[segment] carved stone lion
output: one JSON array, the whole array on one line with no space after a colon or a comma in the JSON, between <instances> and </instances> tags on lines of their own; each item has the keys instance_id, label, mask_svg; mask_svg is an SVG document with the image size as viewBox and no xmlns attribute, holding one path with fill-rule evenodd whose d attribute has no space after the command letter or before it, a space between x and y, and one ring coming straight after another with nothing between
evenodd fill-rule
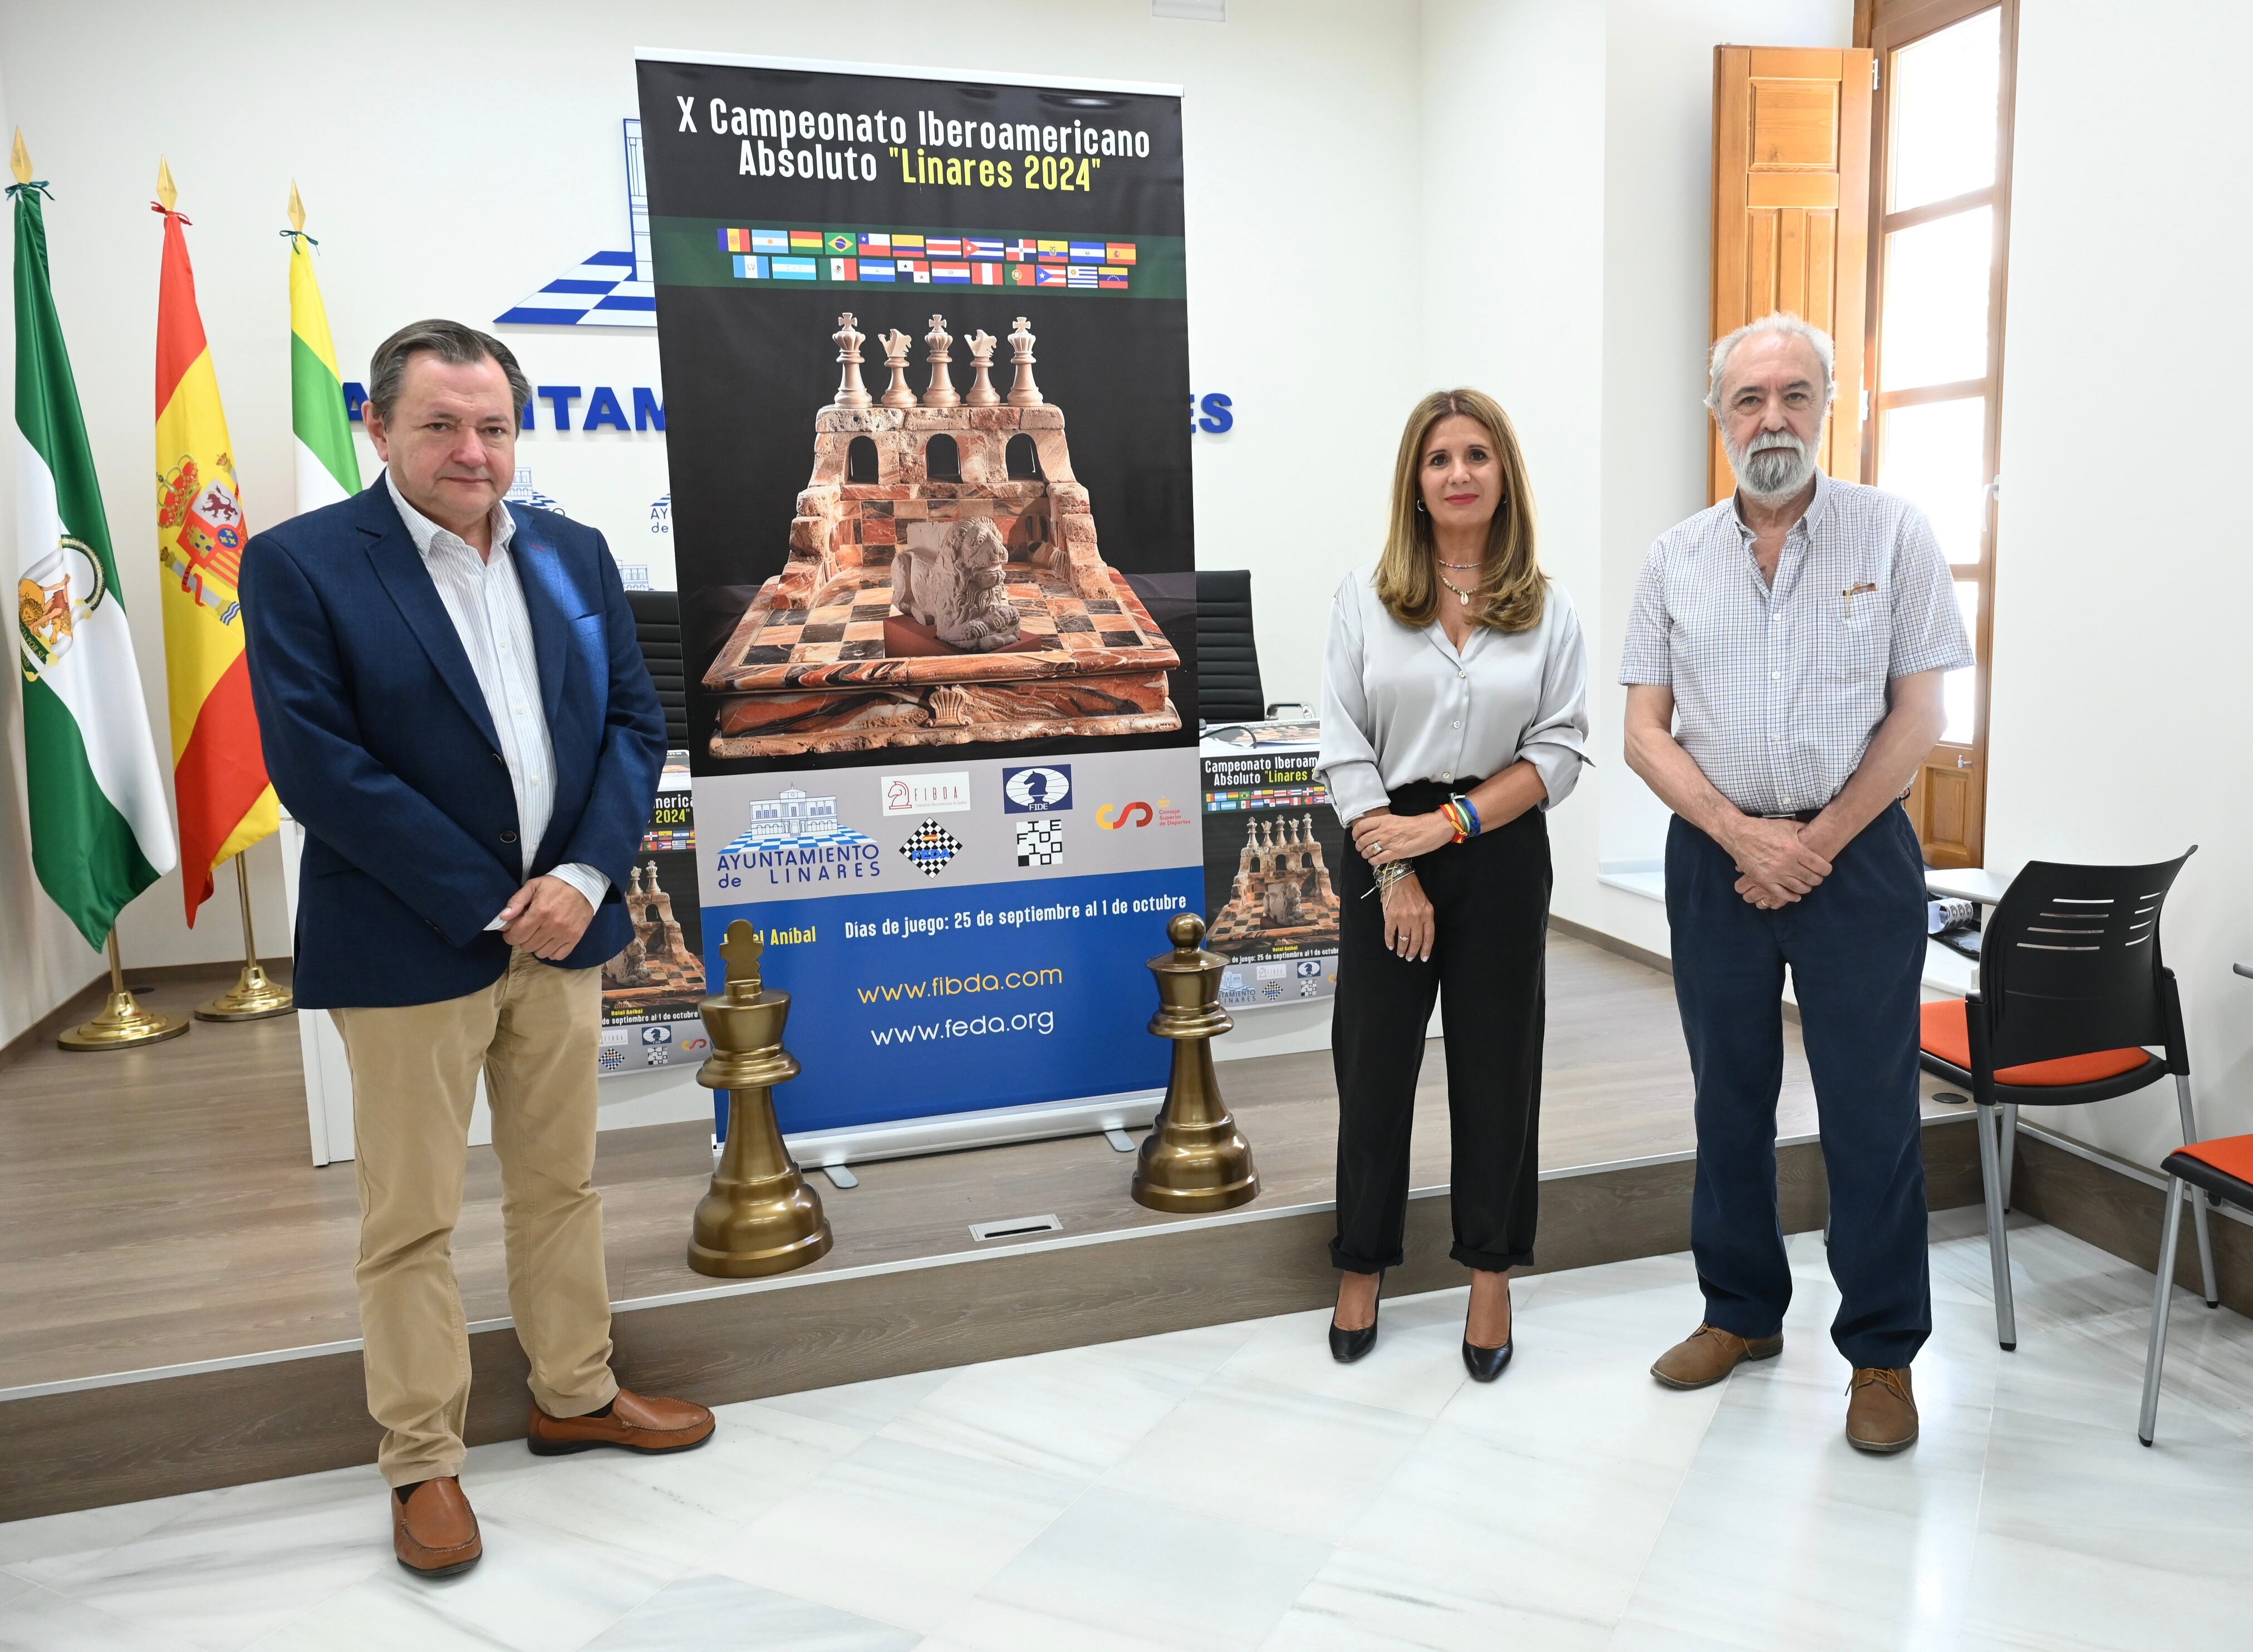
<instances>
[{"instance_id":1,"label":"carved stone lion","mask_svg":"<svg viewBox=\"0 0 2253 1652\"><path fill-rule=\"evenodd\" d=\"M942 640L958 648L987 652L1013 645L1018 640L1021 619L1005 595L1007 548L991 518L972 517L951 522L914 522L906 525L906 540L896 559L893 597L900 612L933 629Z\"/></svg>"}]
</instances>

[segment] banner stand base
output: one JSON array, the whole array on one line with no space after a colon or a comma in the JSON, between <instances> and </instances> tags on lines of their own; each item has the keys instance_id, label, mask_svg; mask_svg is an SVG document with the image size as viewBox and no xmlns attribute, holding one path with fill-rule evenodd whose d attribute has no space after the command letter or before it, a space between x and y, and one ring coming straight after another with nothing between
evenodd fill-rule
<instances>
[{"instance_id":1,"label":"banner stand base","mask_svg":"<svg viewBox=\"0 0 2253 1652\"><path fill-rule=\"evenodd\" d=\"M981 1110L886 1123L785 1133L785 1146L792 1160L807 1169L1082 1134L1108 1133L1147 1127L1153 1122L1164 1098L1161 1089L1062 1102Z\"/></svg>"}]
</instances>

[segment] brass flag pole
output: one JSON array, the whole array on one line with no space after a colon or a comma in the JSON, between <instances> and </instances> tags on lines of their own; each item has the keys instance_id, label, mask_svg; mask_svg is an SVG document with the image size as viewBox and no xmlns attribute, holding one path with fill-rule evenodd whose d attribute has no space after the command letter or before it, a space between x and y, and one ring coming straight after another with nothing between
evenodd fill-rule
<instances>
[{"instance_id":1,"label":"brass flag pole","mask_svg":"<svg viewBox=\"0 0 2253 1652\"><path fill-rule=\"evenodd\" d=\"M83 1052L123 1049L171 1039L186 1034L190 1024L182 1017L146 1010L140 1007L124 984L116 933L113 926L108 938L107 949L110 974L110 992L104 1011L93 1020L58 1036L58 1044L64 1050Z\"/></svg>"},{"instance_id":2,"label":"brass flag pole","mask_svg":"<svg viewBox=\"0 0 2253 1652\"><path fill-rule=\"evenodd\" d=\"M255 944L249 884L244 851L232 857L236 869L246 957L237 984L227 992L194 1009L195 1017L206 1021L229 1022L268 1018L294 1012L294 997L291 989L274 981L262 967Z\"/></svg>"}]
</instances>

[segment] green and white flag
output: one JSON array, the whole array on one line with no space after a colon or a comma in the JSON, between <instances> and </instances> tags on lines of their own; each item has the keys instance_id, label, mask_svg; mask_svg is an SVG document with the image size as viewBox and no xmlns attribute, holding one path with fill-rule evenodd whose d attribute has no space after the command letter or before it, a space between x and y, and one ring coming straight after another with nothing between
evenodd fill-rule
<instances>
[{"instance_id":1,"label":"green and white flag","mask_svg":"<svg viewBox=\"0 0 2253 1652\"><path fill-rule=\"evenodd\" d=\"M177 849L89 445L52 294L39 185L14 186L17 467L16 548L26 767L33 863L41 885L94 948L101 948L121 908L177 863Z\"/></svg>"},{"instance_id":2,"label":"green and white flag","mask_svg":"<svg viewBox=\"0 0 2253 1652\"><path fill-rule=\"evenodd\" d=\"M297 511L301 513L359 493L362 485L337 359L312 260L312 239L303 234L303 208L294 181L289 206L293 229L285 233L290 240L289 292L291 317L292 403Z\"/></svg>"}]
</instances>

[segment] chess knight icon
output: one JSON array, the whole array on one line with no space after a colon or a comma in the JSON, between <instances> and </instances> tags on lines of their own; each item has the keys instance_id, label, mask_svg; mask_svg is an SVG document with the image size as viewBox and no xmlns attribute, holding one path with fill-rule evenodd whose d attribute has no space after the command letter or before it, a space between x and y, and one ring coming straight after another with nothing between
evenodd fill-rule
<instances>
[{"instance_id":1,"label":"chess knight icon","mask_svg":"<svg viewBox=\"0 0 2253 1652\"><path fill-rule=\"evenodd\" d=\"M223 624L231 624L239 613L238 592L242 550L249 535L230 457L223 452L217 462L225 479L203 477L194 459L185 457L160 480L159 530L172 530L173 551L159 550L160 561L199 605L217 610Z\"/></svg>"},{"instance_id":2,"label":"chess knight icon","mask_svg":"<svg viewBox=\"0 0 2253 1652\"><path fill-rule=\"evenodd\" d=\"M950 377L955 340L940 315L928 318L928 386L919 394L908 381L910 335L896 328L877 339L890 382L878 397L861 380L865 335L848 312L833 334L841 373L834 399L815 415L813 471L799 497L785 568L759 589L702 680L719 703L710 749L717 757L755 757L919 745L1168 731L1182 727L1168 675L1181 661L1126 579L1100 559L1090 496L1073 475L1062 411L1047 402L1033 377L1035 337L1022 317L1008 336L1014 378L1006 395L991 382L998 339L980 330L963 339L973 378L964 391Z\"/></svg>"},{"instance_id":3,"label":"chess knight icon","mask_svg":"<svg viewBox=\"0 0 2253 1652\"><path fill-rule=\"evenodd\" d=\"M81 540L62 533L53 549L18 578L18 634L25 682L35 680L73 646L79 625L108 596L100 561Z\"/></svg>"}]
</instances>

